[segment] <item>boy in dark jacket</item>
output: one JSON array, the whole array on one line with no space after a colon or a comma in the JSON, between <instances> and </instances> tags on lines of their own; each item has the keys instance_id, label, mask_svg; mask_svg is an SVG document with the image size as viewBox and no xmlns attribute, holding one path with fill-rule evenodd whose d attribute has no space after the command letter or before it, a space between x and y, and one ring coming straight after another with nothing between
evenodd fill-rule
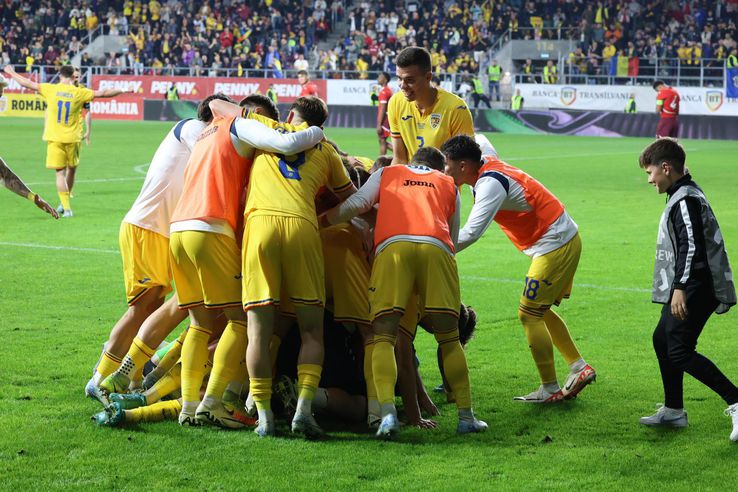
<instances>
[{"instance_id":1,"label":"boy in dark jacket","mask_svg":"<svg viewBox=\"0 0 738 492\"><path fill-rule=\"evenodd\" d=\"M683 374L686 372L716 392L729 405L725 413L732 417L733 429L729 439L738 442L738 388L707 358L696 351L697 340L712 313L722 314L736 303L736 293L722 235L717 221L705 196L685 168L686 152L674 139L662 138L649 145L641 154L639 164L648 174L648 182L657 188L658 193L667 193L668 200L660 221L654 273L653 302L663 304L661 317L653 335L653 344L658 360L665 393L665 404L653 415L641 418L639 423L651 426L687 427L687 414L683 408Z\"/></svg>"}]
</instances>

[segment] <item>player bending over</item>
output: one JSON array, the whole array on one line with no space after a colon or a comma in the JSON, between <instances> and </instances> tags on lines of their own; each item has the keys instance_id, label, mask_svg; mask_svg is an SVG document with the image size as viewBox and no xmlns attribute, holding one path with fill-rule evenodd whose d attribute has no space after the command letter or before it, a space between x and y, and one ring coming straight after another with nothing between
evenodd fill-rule
<instances>
[{"instance_id":1,"label":"player bending over","mask_svg":"<svg viewBox=\"0 0 738 492\"><path fill-rule=\"evenodd\" d=\"M578 227L566 212L562 203L540 183L522 171L490 156L482 157L481 149L472 137L463 135L450 139L440 148L446 156L446 173L452 177L457 186L467 184L474 187L475 202L466 224L459 233L458 251L464 250L480 238L492 222L496 221L515 246L532 259L520 300L518 313L540 376L541 387L525 396L514 397L516 401L531 403L551 403L574 397L596 377L594 369L584 361L573 341L565 323L550 307L569 297L581 252L581 243L578 233ZM553 349L554 344L563 355L570 369L563 388L559 386L554 364Z\"/></svg>"}]
</instances>

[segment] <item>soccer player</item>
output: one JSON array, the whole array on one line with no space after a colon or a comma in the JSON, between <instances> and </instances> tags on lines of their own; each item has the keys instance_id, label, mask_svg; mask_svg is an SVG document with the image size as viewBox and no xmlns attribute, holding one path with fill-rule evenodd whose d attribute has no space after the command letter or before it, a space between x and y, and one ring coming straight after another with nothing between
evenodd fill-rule
<instances>
[{"instance_id":1,"label":"soccer player","mask_svg":"<svg viewBox=\"0 0 738 492\"><path fill-rule=\"evenodd\" d=\"M377 133L379 142L380 155L387 155L388 145L387 139L390 137L390 126L387 116L388 104L393 94L392 90L389 86L390 74L386 72L382 72L378 77L377 81L381 88L378 97Z\"/></svg>"},{"instance_id":2,"label":"soccer player","mask_svg":"<svg viewBox=\"0 0 738 492\"><path fill-rule=\"evenodd\" d=\"M80 142L78 145L78 159L81 152L81 141L84 141L86 145L90 145L90 141L92 116L89 102L83 105L82 111L80 111L77 121L77 127L80 137ZM68 166L65 171L65 178L68 190L70 194L70 198L73 198L73 189L77 167ZM74 85L79 86L81 73L79 68L75 67L75 72L73 77ZM61 203L57 208L57 212L61 213L65 212Z\"/></svg>"},{"instance_id":3,"label":"soccer player","mask_svg":"<svg viewBox=\"0 0 738 492\"><path fill-rule=\"evenodd\" d=\"M513 398L517 401L532 403L551 403L574 397L596 377L594 369L584 361L571 338L566 324L550 307L569 297L581 251L581 243L578 233L578 227L566 212L562 203L540 183L522 171L490 156L483 157L479 146L471 136L456 136L445 143L440 150L446 155L446 172L458 186L468 184L474 188L475 202L465 225L459 233L458 251L463 251L481 237L494 219L516 247L532 259L526 278L519 305L518 316L524 328L531 352L541 378L541 386L530 394ZM553 349L554 344L563 355L570 369L563 389L559 387L554 364Z\"/></svg>"},{"instance_id":4,"label":"soccer player","mask_svg":"<svg viewBox=\"0 0 738 492\"><path fill-rule=\"evenodd\" d=\"M298 97L302 97L313 96L320 97L317 85L315 83L311 82L309 74L306 70L300 70L297 75L299 83L301 84L301 91Z\"/></svg>"},{"instance_id":5,"label":"soccer player","mask_svg":"<svg viewBox=\"0 0 738 492\"><path fill-rule=\"evenodd\" d=\"M431 57L426 49L415 47L409 47L402 50L397 56L395 62L397 66L396 74L400 82L401 93L394 93L388 105L388 117L392 138L393 164L406 164L418 149L426 146L438 148L447 140L453 136L462 134L474 135L472 115L463 99L439 87L435 87L431 82L433 75Z\"/></svg>"},{"instance_id":6,"label":"soccer player","mask_svg":"<svg viewBox=\"0 0 738 492\"><path fill-rule=\"evenodd\" d=\"M460 199L453 181L442 173L444 157L437 149L426 147L415 152L411 166L389 166L375 172L357 194L326 213L325 220L332 225L343 222L380 204L374 237L375 254L370 283L369 293L374 342L372 357L372 370L381 409L381 421L377 433L379 438L392 438L399 432L399 426L394 400L394 390L397 379L397 369L394 350L401 318L408 308L411 299L417 296L420 311L428 317L434 329L434 335L442 349L446 376L456 396L459 415L458 433L480 432L486 429L486 424L476 419L472 411L468 368L463 350L459 342L458 319L460 302L459 281L454 255L460 215Z\"/></svg>"},{"instance_id":7,"label":"soccer player","mask_svg":"<svg viewBox=\"0 0 738 492\"><path fill-rule=\"evenodd\" d=\"M34 82L16 73L11 65L6 65L4 71L23 87L38 92L47 103L47 107L43 140L47 141L47 150L46 167L55 170L57 190L63 211L63 217L73 217L70 202L70 193L67 183L67 168L77 167L79 160L79 144L82 136L78 128L78 121L83 105L97 98L105 98L114 97L128 91L110 89L93 91L89 89L75 85L75 68L69 64L59 68L60 82L53 84Z\"/></svg>"},{"instance_id":8,"label":"soccer player","mask_svg":"<svg viewBox=\"0 0 738 492\"><path fill-rule=\"evenodd\" d=\"M679 124L678 120L680 99L678 92L673 88L668 86L662 80L658 80L653 83L653 89L657 92L656 101L656 111L659 115L660 119L656 131L656 137L670 137L677 138L679 133Z\"/></svg>"},{"instance_id":9,"label":"soccer player","mask_svg":"<svg viewBox=\"0 0 738 492\"><path fill-rule=\"evenodd\" d=\"M186 169L182 196L172 216L170 230L173 275L181 309L188 309L191 323L182 348L182 385L183 401L179 421L183 425L198 425L203 421L224 426L230 418L220 401L227 384L233 380L246 349L246 330L245 315L241 307L241 285L240 250L235 239L241 230L244 191L248 181L255 149L265 149L276 153L296 154L313 146L324 138L320 128L307 128L301 132L285 134L245 118L216 116L201 134L194 148ZM199 390L204 376L204 364L207 359L207 343L213 331L215 318L222 311L229 320L214 357L214 368L205 398L200 402Z\"/></svg>"},{"instance_id":10,"label":"soccer player","mask_svg":"<svg viewBox=\"0 0 738 492\"><path fill-rule=\"evenodd\" d=\"M738 389L719 369L712 361L696 351L699 336L712 313L723 314L736 304L736 292L722 234L718 222L704 193L685 168L686 152L673 138L662 138L649 145L640 155L639 163L648 176L648 182L656 188L659 194L666 193L668 198L659 226L653 284L653 302L663 304L661 316L653 335L653 344L658 360L664 391L664 403L654 415L641 418L639 423L650 426L684 427L688 425L687 414L683 407L683 374L687 373L717 393L729 405L724 413L732 418L731 441L738 441Z\"/></svg>"},{"instance_id":11,"label":"soccer player","mask_svg":"<svg viewBox=\"0 0 738 492\"><path fill-rule=\"evenodd\" d=\"M167 294L171 291L172 276L169 258L169 228L172 214L180 199L184 181L184 171L194 146L201 132L213 118L208 103L218 95L207 97L198 107L198 119L186 119L179 122L167 133L154 154L141 191L121 223L119 235L119 242L122 257L128 309L112 329L92 379L86 389L86 394L94 396L95 385L108 393L118 393L126 391L131 380L140 381L143 366L166 335L187 316L172 309L176 299L158 313L156 328L164 328L165 334L157 341L142 335L134 338L145 320L161 307Z\"/></svg>"},{"instance_id":12,"label":"soccer player","mask_svg":"<svg viewBox=\"0 0 738 492\"><path fill-rule=\"evenodd\" d=\"M280 300L284 299L294 306L302 341L298 365L299 398L291 429L308 437L317 437L323 433L312 415L312 401L320 379L323 357L323 308L325 301L324 268L315 204L316 193L323 186L329 187L341 201L356 191L335 149L330 144L322 143L306 152L278 153L256 152L247 194L242 270L249 273L243 278L243 307L248 317L248 341L247 360L251 394L256 404L259 416L259 425L255 432L262 437L274 434L274 417L270 407L272 376L269 349ZM300 97L293 104L286 124L275 125L280 131L291 132L311 125L322 126L329 113L324 102L316 97Z\"/></svg>"}]
</instances>

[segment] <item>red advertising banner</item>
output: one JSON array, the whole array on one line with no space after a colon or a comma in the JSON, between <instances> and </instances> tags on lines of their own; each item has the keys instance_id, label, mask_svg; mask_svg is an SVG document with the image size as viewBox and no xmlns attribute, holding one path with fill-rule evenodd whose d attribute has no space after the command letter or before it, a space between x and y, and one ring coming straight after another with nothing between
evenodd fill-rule
<instances>
[{"instance_id":1,"label":"red advertising banner","mask_svg":"<svg viewBox=\"0 0 738 492\"><path fill-rule=\"evenodd\" d=\"M297 80L289 79L255 78L197 77L161 76L95 75L92 79L93 89L112 89L131 90L141 99L164 99L169 88L172 84L176 85L180 100L201 100L212 93L221 92L237 100L244 97L257 92L265 94L271 83L278 96L280 103L291 103L300 95L302 88ZM325 80L316 80L312 82L317 86L320 96L325 100L327 93Z\"/></svg>"},{"instance_id":2,"label":"red advertising banner","mask_svg":"<svg viewBox=\"0 0 738 492\"><path fill-rule=\"evenodd\" d=\"M130 94L118 96L114 98L98 98L93 100L90 104L90 109L93 119L110 120L143 120L144 111L143 104L143 98Z\"/></svg>"}]
</instances>

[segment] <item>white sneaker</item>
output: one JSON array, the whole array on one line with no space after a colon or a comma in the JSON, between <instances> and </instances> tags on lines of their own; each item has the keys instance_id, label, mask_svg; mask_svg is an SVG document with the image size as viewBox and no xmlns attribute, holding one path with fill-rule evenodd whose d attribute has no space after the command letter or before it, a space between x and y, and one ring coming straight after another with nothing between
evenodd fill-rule
<instances>
[{"instance_id":1,"label":"white sneaker","mask_svg":"<svg viewBox=\"0 0 738 492\"><path fill-rule=\"evenodd\" d=\"M560 389L554 393L549 392L541 385L537 390L527 395L514 397L513 400L524 403L545 404L556 403L562 401L564 397L562 390Z\"/></svg>"},{"instance_id":2,"label":"white sneaker","mask_svg":"<svg viewBox=\"0 0 738 492\"><path fill-rule=\"evenodd\" d=\"M367 424L370 429L377 429L379 426L382 420L381 416L375 414L369 413L367 416Z\"/></svg>"},{"instance_id":3,"label":"white sneaker","mask_svg":"<svg viewBox=\"0 0 738 492\"><path fill-rule=\"evenodd\" d=\"M239 415L235 410L229 410L220 402L216 402L211 405L207 405L204 400L199 405L195 413L196 420L202 424L208 425L212 425L226 429L240 429L246 426L246 422L243 420L243 416Z\"/></svg>"},{"instance_id":4,"label":"white sneaker","mask_svg":"<svg viewBox=\"0 0 738 492\"><path fill-rule=\"evenodd\" d=\"M68 209L64 210L61 216L63 218L69 218L73 217L73 213L71 209Z\"/></svg>"},{"instance_id":5,"label":"white sneaker","mask_svg":"<svg viewBox=\"0 0 738 492\"><path fill-rule=\"evenodd\" d=\"M197 427L201 426L201 424L196 418L194 413L192 414L186 413L183 411L179 414L178 421L180 426L184 426Z\"/></svg>"},{"instance_id":6,"label":"white sneaker","mask_svg":"<svg viewBox=\"0 0 738 492\"><path fill-rule=\"evenodd\" d=\"M730 440L734 442L738 442L738 402L728 407L724 412L726 416L731 416L733 428L730 436Z\"/></svg>"},{"instance_id":7,"label":"white sneaker","mask_svg":"<svg viewBox=\"0 0 738 492\"><path fill-rule=\"evenodd\" d=\"M587 363L584 368L579 371L571 372L568 376L562 389L565 399L571 399L576 397L578 393L584 389L588 385L596 380L596 371Z\"/></svg>"},{"instance_id":8,"label":"white sneaker","mask_svg":"<svg viewBox=\"0 0 738 492\"><path fill-rule=\"evenodd\" d=\"M671 427L682 428L688 426L688 421L687 412L682 410L681 413L675 413L674 410L664 406L662 404L658 404L656 413L652 415L640 418L639 422L643 425L654 427ZM738 421L738 417L734 417L734 423Z\"/></svg>"},{"instance_id":9,"label":"white sneaker","mask_svg":"<svg viewBox=\"0 0 738 492\"><path fill-rule=\"evenodd\" d=\"M295 414L291 424L291 432L301 434L308 439L317 439L323 437L325 434L312 415L300 413L299 412Z\"/></svg>"}]
</instances>

